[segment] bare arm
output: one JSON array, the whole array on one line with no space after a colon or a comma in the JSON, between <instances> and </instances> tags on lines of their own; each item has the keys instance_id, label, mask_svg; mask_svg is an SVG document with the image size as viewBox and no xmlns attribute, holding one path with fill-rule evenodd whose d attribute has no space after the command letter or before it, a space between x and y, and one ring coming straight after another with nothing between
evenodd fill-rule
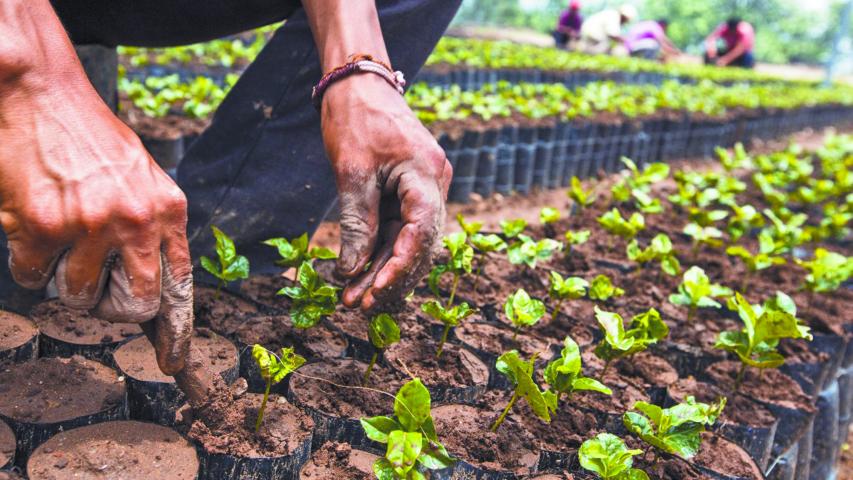
<instances>
[{"instance_id":1,"label":"bare arm","mask_svg":"<svg viewBox=\"0 0 853 480\"><path fill-rule=\"evenodd\" d=\"M726 66L743 54L747 51L746 44L742 42L738 42L734 48L718 59L717 65L722 66Z\"/></svg>"},{"instance_id":2,"label":"bare arm","mask_svg":"<svg viewBox=\"0 0 853 480\"><path fill-rule=\"evenodd\" d=\"M443 152L432 136L415 117L402 96L377 75L360 73L334 83L327 91L322 104L321 123L325 147L335 172L341 204L342 249L337 272L351 281L342 298L345 304L370 309L383 300L391 300L409 292L430 267L431 255L443 230L446 197L452 170ZM328 71L347 62L347 58L354 54L368 54L384 62L389 61L374 2L345 0L303 0L318 49L323 70Z\"/></svg>"},{"instance_id":3,"label":"bare arm","mask_svg":"<svg viewBox=\"0 0 853 480\"><path fill-rule=\"evenodd\" d=\"M62 26L48 0L3 0L0 4L0 143L0 223L8 238L10 270L15 280L24 287L41 288L54 276L61 300L70 307L91 310L98 316L117 321L143 323L156 318L156 346L160 368L170 375L182 370L187 353L192 325L192 275L186 239L186 201L181 191L151 159L134 133L113 115L89 83Z\"/></svg>"}]
</instances>

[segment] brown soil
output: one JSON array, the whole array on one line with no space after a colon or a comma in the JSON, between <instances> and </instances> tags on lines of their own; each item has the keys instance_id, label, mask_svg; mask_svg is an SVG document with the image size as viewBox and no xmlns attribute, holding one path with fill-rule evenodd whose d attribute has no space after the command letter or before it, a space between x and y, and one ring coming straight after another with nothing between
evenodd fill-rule
<instances>
[{"instance_id":1,"label":"brown soil","mask_svg":"<svg viewBox=\"0 0 853 480\"><path fill-rule=\"evenodd\" d=\"M208 453L226 454L247 458L277 457L289 455L310 438L314 424L313 420L305 413L281 397L272 394L269 398L260 431L256 433L254 428L262 398L260 394L246 394L236 399L226 412L228 416L222 424L225 428L211 429L200 420L194 421L188 433L189 437L196 442Z\"/></svg>"},{"instance_id":2,"label":"brown soil","mask_svg":"<svg viewBox=\"0 0 853 480\"><path fill-rule=\"evenodd\" d=\"M747 368L743 382L739 390L740 394L757 400L807 412L814 412L814 407L811 401L794 380L776 369L766 369L762 373L754 368ZM713 364L707 369L706 374L718 388L724 392L732 392L736 376L741 364L733 361L725 361Z\"/></svg>"},{"instance_id":3,"label":"brown soil","mask_svg":"<svg viewBox=\"0 0 853 480\"><path fill-rule=\"evenodd\" d=\"M0 468L4 467L10 460L14 454L16 449L16 441L13 430L2 421L0 421Z\"/></svg>"},{"instance_id":4,"label":"brown soil","mask_svg":"<svg viewBox=\"0 0 853 480\"><path fill-rule=\"evenodd\" d=\"M81 310L72 309L60 303L59 299L52 299L35 306L30 315L43 335L69 343L80 345L94 345L118 342L143 333L138 324L126 323L114 323L95 318L86 312Z\"/></svg>"},{"instance_id":5,"label":"brown soil","mask_svg":"<svg viewBox=\"0 0 853 480\"><path fill-rule=\"evenodd\" d=\"M668 393L674 400L681 402L688 396L694 396L697 401L706 403L715 402L722 396L727 398L726 406L722 413L720 422L768 428L776 421L772 413L760 404L748 397L741 394L732 395L724 393L713 385L698 381L692 377L680 380L669 386Z\"/></svg>"},{"instance_id":6,"label":"brown soil","mask_svg":"<svg viewBox=\"0 0 853 480\"><path fill-rule=\"evenodd\" d=\"M113 357L118 368L125 374L137 380L152 382L173 383L175 379L162 373L157 363L154 349L147 337L140 337L124 344L114 352ZM201 328L196 330L192 340L192 345L200 351L205 359L208 370L214 373L220 373L234 367L237 361L237 350L231 342L209 330Z\"/></svg>"},{"instance_id":7,"label":"brown soil","mask_svg":"<svg viewBox=\"0 0 853 480\"><path fill-rule=\"evenodd\" d=\"M573 400L564 396L559 403L557 412L551 415L551 424L546 424L536 417L525 401L518 402L509 416L515 416L535 436L535 443L539 449L552 451L567 452L575 452L585 440L598 434L604 427L593 412L577 407ZM483 401L489 404L495 405L499 408L505 405L508 399L505 392L498 392L494 391L486 394Z\"/></svg>"},{"instance_id":8,"label":"brown soil","mask_svg":"<svg viewBox=\"0 0 853 480\"><path fill-rule=\"evenodd\" d=\"M475 466L494 471L508 471L518 474L532 473L538 463L539 453L533 447L534 439L531 433L517 420L510 414L495 433L490 430L491 424L496 420L505 404L487 404L479 407L465 405L451 404L433 408L433 416L438 437L450 454Z\"/></svg>"},{"instance_id":9,"label":"brown soil","mask_svg":"<svg viewBox=\"0 0 853 480\"><path fill-rule=\"evenodd\" d=\"M280 289L292 285L292 282L283 276L274 274L253 274L247 279L241 282L240 289L240 293L257 302L278 309L286 309L290 303L289 297L276 294Z\"/></svg>"},{"instance_id":10,"label":"brown soil","mask_svg":"<svg viewBox=\"0 0 853 480\"><path fill-rule=\"evenodd\" d=\"M224 291L220 291L218 300L216 300L216 290L210 287L200 286L194 286L194 313L196 326L210 327L213 331L231 338L236 330L248 317L259 313L257 306L248 301Z\"/></svg>"},{"instance_id":11,"label":"brown soil","mask_svg":"<svg viewBox=\"0 0 853 480\"><path fill-rule=\"evenodd\" d=\"M195 119L182 114L171 113L161 118L153 118L148 116L141 110L137 108L126 98L124 94L120 94L119 118L139 135L157 139L176 139L184 136L201 134L210 123L210 119Z\"/></svg>"},{"instance_id":12,"label":"brown soil","mask_svg":"<svg viewBox=\"0 0 853 480\"><path fill-rule=\"evenodd\" d=\"M378 457L365 451L352 449L348 444L333 442L328 442L318 450L313 452L311 457L300 472L300 480L327 480L331 479L350 480L369 480L374 478L372 466Z\"/></svg>"},{"instance_id":13,"label":"brown soil","mask_svg":"<svg viewBox=\"0 0 853 480\"><path fill-rule=\"evenodd\" d=\"M539 359L546 361L553 357L552 342L537 336L528 335L526 331L519 333L515 341L512 340L513 332L510 328L483 323L466 322L455 329L455 335L462 343L476 349L498 355L512 349L518 350L526 359L535 354L539 354Z\"/></svg>"},{"instance_id":14,"label":"brown soil","mask_svg":"<svg viewBox=\"0 0 853 480\"><path fill-rule=\"evenodd\" d=\"M574 397L574 403L579 406L593 409L613 415L620 415L625 411L631 409L634 403L638 401L651 401L646 391L647 386L644 378L637 378L621 374L619 369L613 364L602 377L603 363L589 351L582 353L583 365L587 366L585 374L598 380L613 391L611 396L589 391L577 392ZM633 360L624 360L625 364Z\"/></svg>"},{"instance_id":15,"label":"brown soil","mask_svg":"<svg viewBox=\"0 0 853 480\"><path fill-rule=\"evenodd\" d=\"M478 385L486 385L489 377L489 368L471 352L462 347L448 343L444 345L441 357L436 357L438 342L424 331L420 331L387 349L384 354L386 362L393 367L409 372L412 376L419 377L427 387L468 387Z\"/></svg>"},{"instance_id":16,"label":"brown soil","mask_svg":"<svg viewBox=\"0 0 853 480\"><path fill-rule=\"evenodd\" d=\"M507 296L520 288L526 289L527 293L536 298L543 299L547 297L548 280L547 276L550 262L538 262L536 268L532 269L524 265L514 265L509 262L505 254L491 254L482 266L479 281L474 274L461 276L456 292L460 297L470 299L476 307L491 306L496 306L502 314L503 304L506 300ZM440 287L444 292L450 293L452 284L452 275L446 274L441 278ZM474 266L475 273L480 265L478 256ZM446 258L439 257L437 263L446 262ZM475 281L477 285L476 292L474 288Z\"/></svg>"},{"instance_id":17,"label":"brown soil","mask_svg":"<svg viewBox=\"0 0 853 480\"><path fill-rule=\"evenodd\" d=\"M70 478L88 480L106 480L110 479L137 480L161 479L168 480L190 480L196 478L199 464L194 447L175 431L158 425L132 421L118 421L98 424L61 432L36 449L29 460L27 472L31 480L62 480Z\"/></svg>"},{"instance_id":18,"label":"brown soil","mask_svg":"<svg viewBox=\"0 0 853 480\"><path fill-rule=\"evenodd\" d=\"M16 348L24 344L29 341L39 333L38 327L30 320L20 315L10 312L0 311L0 351Z\"/></svg>"},{"instance_id":19,"label":"brown soil","mask_svg":"<svg viewBox=\"0 0 853 480\"><path fill-rule=\"evenodd\" d=\"M369 343L368 330L368 324L371 318L359 310L339 308L334 314L328 317L328 322L336 328L340 330L344 333L354 338L360 339Z\"/></svg>"},{"instance_id":20,"label":"brown soil","mask_svg":"<svg viewBox=\"0 0 853 480\"><path fill-rule=\"evenodd\" d=\"M18 364L4 371L0 371L0 414L22 422L39 423L48 423L59 422L104 411L124 402L125 389L123 381L118 379L118 373L102 364L77 356L70 358L42 358L29 362Z\"/></svg>"},{"instance_id":21,"label":"brown soil","mask_svg":"<svg viewBox=\"0 0 853 480\"><path fill-rule=\"evenodd\" d=\"M372 371L367 386L362 383L367 364L349 359L330 359L302 366L290 379L290 390L296 404L308 406L330 415L342 418L359 418L365 416L385 415L393 411L394 394L406 381L406 377L396 370L377 364Z\"/></svg>"},{"instance_id":22,"label":"brown soil","mask_svg":"<svg viewBox=\"0 0 853 480\"><path fill-rule=\"evenodd\" d=\"M289 317L284 315L266 316L260 315L249 318L234 331L237 340L246 345L260 344L270 350L278 350L283 347L294 347L297 353L309 359L326 358L339 358L343 356L347 347L347 341L343 335L329 327L324 321L309 329L299 329L292 326Z\"/></svg>"},{"instance_id":23,"label":"brown soil","mask_svg":"<svg viewBox=\"0 0 853 480\"><path fill-rule=\"evenodd\" d=\"M760 480L764 478L750 457L743 449L719 436L706 431L702 436L702 443L698 454L692 459L693 463L726 475L753 480Z\"/></svg>"}]
</instances>

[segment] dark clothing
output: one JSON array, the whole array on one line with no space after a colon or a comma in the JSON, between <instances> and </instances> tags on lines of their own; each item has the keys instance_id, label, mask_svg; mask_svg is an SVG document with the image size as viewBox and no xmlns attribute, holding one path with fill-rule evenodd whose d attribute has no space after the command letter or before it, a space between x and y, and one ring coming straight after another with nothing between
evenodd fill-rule
<instances>
[{"instance_id":1,"label":"dark clothing","mask_svg":"<svg viewBox=\"0 0 853 480\"><path fill-rule=\"evenodd\" d=\"M575 35L575 37L579 36L583 21L583 18L579 10L567 9L561 13L558 21L557 28L553 33L556 45L559 46L565 46L570 39L570 35L564 31L567 29L571 30Z\"/></svg>"},{"instance_id":2,"label":"dark clothing","mask_svg":"<svg viewBox=\"0 0 853 480\"><path fill-rule=\"evenodd\" d=\"M732 66L751 69L754 68L755 63L754 54L750 51L748 51L743 54L732 61L728 66ZM704 62L708 65L714 65L717 59L725 55L728 50L724 49L720 49L716 58L712 60L706 53L704 56Z\"/></svg>"},{"instance_id":3,"label":"dark clothing","mask_svg":"<svg viewBox=\"0 0 853 480\"><path fill-rule=\"evenodd\" d=\"M321 78L321 66L305 12L296 0L211 0L204 2L185 0L51 0L61 20L75 43L100 43L108 45L168 46L208 40L287 19L224 100L207 130L193 144L178 167L178 183L187 196L189 205L188 237L193 258L214 254L214 241L209 226L216 225L236 240L238 252L249 257L253 273L281 270L273 264L277 251L259 242L278 235L292 238L304 232L313 233L336 201L336 187L321 137L320 118L310 100L312 87ZM377 8L391 63L409 79L414 78L457 11L461 0L376 0ZM7 267L0 274L0 298L11 278ZM4 250L0 263L6 264ZM3 251L6 242L0 239Z\"/></svg>"}]
</instances>

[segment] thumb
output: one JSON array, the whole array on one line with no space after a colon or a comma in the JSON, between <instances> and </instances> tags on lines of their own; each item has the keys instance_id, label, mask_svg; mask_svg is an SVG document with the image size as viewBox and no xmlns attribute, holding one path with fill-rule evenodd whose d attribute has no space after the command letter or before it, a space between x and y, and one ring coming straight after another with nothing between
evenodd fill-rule
<instances>
[{"instance_id":1,"label":"thumb","mask_svg":"<svg viewBox=\"0 0 853 480\"><path fill-rule=\"evenodd\" d=\"M379 219L380 190L372 185L365 190L362 185L357 185L357 191L341 191L340 196L340 204L341 250L336 272L345 278L351 279L361 273L371 258L377 242Z\"/></svg>"}]
</instances>

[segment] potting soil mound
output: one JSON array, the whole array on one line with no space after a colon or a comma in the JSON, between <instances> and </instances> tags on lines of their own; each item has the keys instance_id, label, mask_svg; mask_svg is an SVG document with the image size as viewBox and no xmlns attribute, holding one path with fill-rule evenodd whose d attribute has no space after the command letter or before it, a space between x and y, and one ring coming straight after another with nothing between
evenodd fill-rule
<instances>
[{"instance_id":1,"label":"potting soil mound","mask_svg":"<svg viewBox=\"0 0 853 480\"><path fill-rule=\"evenodd\" d=\"M370 480L374 478L372 467L373 463L379 458L375 455L361 450L355 450L348 444L333 442L327 442L318 450L312 453L311 457L302 469L300 475L300 480L328 480L332 479L343 480Z\"/></svg>"},{"instance_id":2,"label":"potting soil mound","mask_svg":"<svg viewBox=\"0 0 853 480\"><path fill-rule=\"evenodd\" d=\"M227 412L228 417L219 422L220 428L212 429L200 420L194 421L188 433L189 437L197 442L206 452L214 454L226 454L246 458L279 457L289 455L311 438L314 422L307 414L277 395L270 395L260 430L255 433L255 425L263 395L255 394L246 394L233 400L233 404L215 410Z\"/></svg>"},{"instance_id":3,"label":"potting soil mound","mask_svg":"<svg viewBox=\"0 0 853 480\"><path fill-rule=\"evenodd\" d=\"M534 438L525 428L510 415L500 426L496 433L490 430L491 423L498 418L499 412L467 405L451 404L433 408L432 414L438 437L451 455L483 469L521 474L531 473L538 463L539 453L532 449ZM505 405L496 405L495 408L502 409Z\"/></svg>"},{"instance_id":4,"label":"potting soil mound","mask_svg":"<svg viewBox=\"0 0 853 480\"><path fill-rule=\"evenodd\" d=\"M73 309L64 305L56 298L36 305L31 312L30 316L38 326L42 334L69 343L81 345L93 345L119 342L131 337L143 334L139 324L127 323L114 323L96 318L81 310Z\"/></svg>"},{"instance_id":5,"label":"potting soil mound","mask_svg":"<svg viewBox=\"0 0 853 480\"><path fill-rule=\"evenodd\" d=\"M190 480L196 478L199 465L194 447L176 432L168 428L152 424L132 421L118 421L102 423L61 432L37 448L28 462L27 470L30 480L62 480L71 478L85 480Z\"/></svg>"},{"instance_id":6,"label":"potting soil mound","mask_svg":"<svg viewBox=\"0 0 853 480\"><path fill-rule=\"evenodd\" d=\"M284 347L294 347L295 351L310 360L320 358L339 358L343 356L347 347L347 341L342 334L330 328L324 321L309 329L300 329L293 326L288 315L259 315L247 318L245 322L236 329L234 333L237 340L241 343L247 345L260 344L272 351L277 351Z\"/></svg>"},{"instance_id":7,"label":"potting soil mound","mask_svg":"<svg viewBox=\"0 0 853 480\"><path fill-rule=\"evenodd\" d=\"M24 363L17 364L0 372L0 414L21 422L40 423L59 422L108 410L123 403L125 395L125 385L115 371L101 364L78 356L70 358L43 358Z\"/></svg>"},{"instance_id":8,"label":"potting soil mound","mask_svg":"<svg viewBox=\"0 0 853 480\"><path fill-rule=\"evenodd\" d=\"M24 344L38 334L38 329L34 323L28 319L24 317L11 312L0 311L0 351L6 350L18 347Z\"/></svg>"},{"instance_id":9,"label":"potting soil mound","mask_svg":"<svg viewBox=\"0 0 853 480\"><path fill-rule=\"evenodd\" d=\"M438 342L422 329L416 329L413 336L412 332L406 336L406 340L390 346L385 353L386 362L396 368L406 370L413 376L421 378L424 384L430 387L469 387L487 384L489 376L489 368L471 352L457 345L445 343L441 357L436 357Z\"/></svg>"},{"instance_id":10,"label":"potting soil mound","mask_svg":"<svg viewBox=\"0 0 853 480\"><path fill-rule=\"evenodd\" d=\"M10 427L0 420L0 468L2 468L7 464L8 464L15 452L16 448L16 442L14 434Z\"/></svg>"},{"instance_id":11,"label":"potting soil mound","mask_svg":"<svg viewBox=\"0 0 853 480\"><path fill-rule=\"evenodd\" d=\"M140 337L124 344L114 352L113 356L116 364L122 372L138 380L151 382L174 383L174 378L163 374L157 363L155 351L147 337ZM237 348L228 340L207 329L197 329L192 339L192 345L199 349L205 359L207 368L213 373L220 373L234 367L237 361Z\"/></svg>"}]
</instances>

